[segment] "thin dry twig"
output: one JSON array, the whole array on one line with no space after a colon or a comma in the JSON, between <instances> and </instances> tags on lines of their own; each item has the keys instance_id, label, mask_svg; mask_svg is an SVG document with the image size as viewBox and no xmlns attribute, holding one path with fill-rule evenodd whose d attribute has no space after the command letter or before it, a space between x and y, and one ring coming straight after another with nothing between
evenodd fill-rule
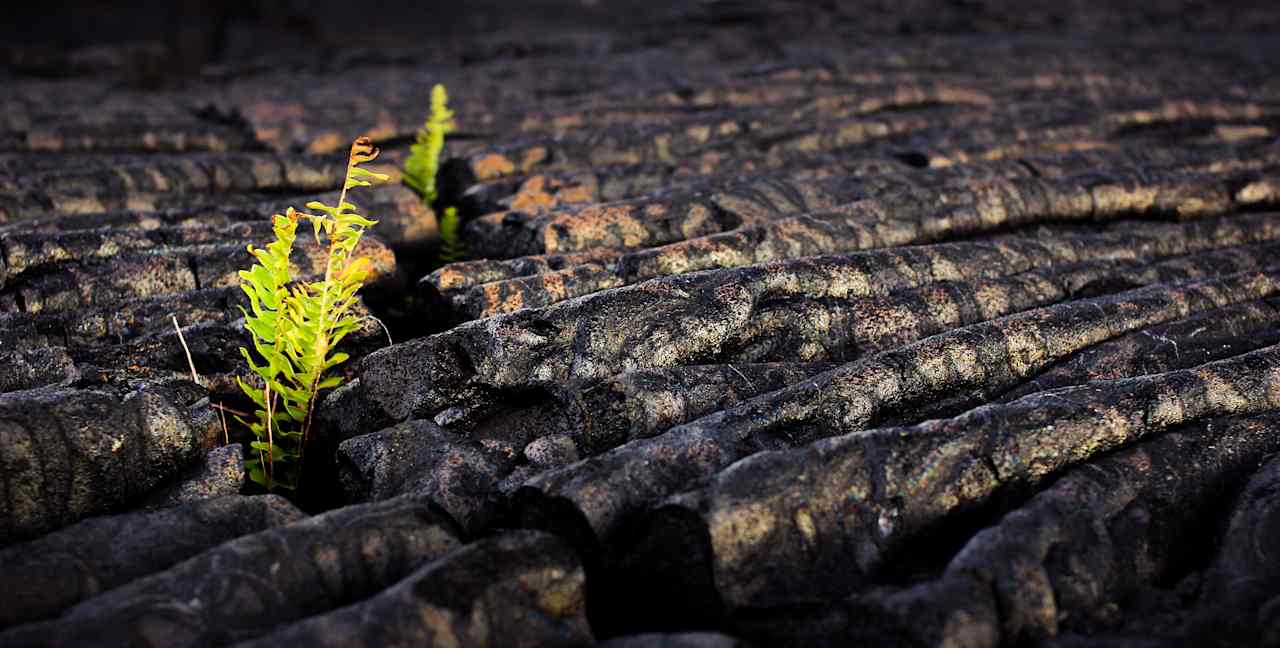
<instances>
[{"instance_id":1,"label":"thin dry twig","mask_svg":"<svg viewBox=\"0 0 1280 648\"><path fill-rule=\"evenodd\" d=\"M229 432L225 417L225 409L219 405L215 404L214 407L219 411L219 415L223 431L224 431L224 446L229 445Z\"/></svg>"},{"instance_id":2,"label":"thin dry twig","mask_svg":"<svg viewBox=\"0 0 1280 648\"><path fill-rule=\"evenodd\" d=\"M232 414L233 415L244 417L250 416L250 413L231 408L222 403L215 403L210 406L215 408Z\"/></svg>"},{"instance_id":3,"label":"thin dry twig","mask_svg":"<svg viewBox=\"0 0 1280 648\"><path fill-rule=\"evenodd\" d=\"M381 320L375 316L371 315L367 315L365 319L371 319L377 323L384 331L388 340L388 346L394 345L391 335L389 330Z\"/></svg>"},{"instance_id":4,"label":"thin dry twig","mask_svg":"<svg viewBox=\"0 0 1280 648\"><path fill-rule=\"evenodd\" d=\"M731 364L727 366L732 370L747 383L747 384L752 390L756 390L755 386L750 379L749 379L736 367Z\"/></svg>"},{"instance_id":5,"label":"thin dry twig","mask_svg":"<svg viewBox=\"0 0 1280 648\"><path fill-rule=\"evenodd\" d=\"M191 372L192 379L197 385L201 385L200 379L194 365L193 358L183 335L182 330L176 318L176 314L171 316L176 331L187 358Z\"/></svg>"}]
</instances>

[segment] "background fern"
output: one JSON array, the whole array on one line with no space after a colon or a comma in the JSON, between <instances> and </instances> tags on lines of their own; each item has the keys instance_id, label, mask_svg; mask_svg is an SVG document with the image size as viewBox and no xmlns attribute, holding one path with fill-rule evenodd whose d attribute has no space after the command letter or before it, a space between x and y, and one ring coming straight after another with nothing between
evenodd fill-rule
<instances>
[{"instance_id":1,"label":"background fern","mask_svg":"<svg viewBox=\"0 0 1280 648\"><path fill-rule=\"evenodd\" d=\"M276 239L264 249L248 248L258 262L247 271L240 271L241 287L249 297L250 309L245 312L245 326L252 338L254 353L243 347L239 350L262 382L261 386L238 381L242 390L257 406L255 421L245 421L257 439L249 444L258 456L246 462L250 478L272 491L276 486L296 489L311 429L318 391L340 385L341 377L325 377L326 372L349 358L347 354L334 350L344 337L356 330L361 320L351 314L359 291L370 271L369 259L354 256L356 247L365 229L377 223L360 215L346 197L349 189L389 181L386 175L373 173L357 165L374 160L379 153L365 136L353 141L343 188L337 206L315 201L306 204L321 215L290 210L272 218ZM325 274L321 280L293 284L288 263L300 218L311 222L318 245L328 245Z\"/></svg>"},{"instance_id":2,"label":"background fern","mask_svg":"<svg viewBox=\"0 0 1280 648\"><path fill-rule=\"evenodd\" d=\"M419 193L427 204L433 204L438 198L436 178L438 174L440 158L444 145L445 136L454 130L453 112L447 107L448 96L444 86L437 84L432 88L430 102L430 113L422 129L418 130L416 143L410 146L410 154L405 163L403 178L405 183Z\"/></svg>"},{"instance_id":3,"label":"background fern","mask_svg":"<svg viewBox=\"0 0 1280 648\"><path fill-rule=\"evenodd\" d=\"M403 177L405 183L418 192L427 206L438 208L437 178L446 135L454 130L453 112L447 106L448 97L444 86L436 83L431 92L430 111L423 128L418 131L416 143L411 146L409 155L405 161ZM439 225L441 244L437 260L442 265L466 258L466 250L461 240L459 216L456 207L449 207L440 212Z\"/></svg>"},{"instance_id":4,"label":"background fern","mask_svg":"<svg viewBox=\"0 0 1280 648\"><path fill-rule=\"evenodd\" d=\"M467 255L467 250L461 239L459 230L460 224L457 209L449 206L444 212L439 223L439 229L441 241L441 246L439 254L439 261L443 264L451 263L465 259Z\"/></svg>"}]
</instances>

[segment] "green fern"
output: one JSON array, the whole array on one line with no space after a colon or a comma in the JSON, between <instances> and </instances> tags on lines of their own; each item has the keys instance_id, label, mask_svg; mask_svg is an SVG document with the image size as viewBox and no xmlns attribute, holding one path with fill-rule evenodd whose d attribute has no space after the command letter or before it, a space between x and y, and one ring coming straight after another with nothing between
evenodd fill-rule
<instances>
[{"instance_id":1,"label":"green fern","mask_svg":"<svg viewBox=\"0 0 1280 648\"><path fill-rule=\"evenodd\" d=\"M246 328L250 333L259 364L247 348L239 349L262 384L253 386L239 380L240 387L258 408L254 422L245 421L257 439L249 444L258 456L245 463L251 479L272 491L276 487L297 488L306 447L311 438L315 402L320 391L340 385L342 378L324 373L348 359L347 354L334 350L343 338L356 330L361 320L351 313L370 268L369 260L353 255L364 229L377 223L360 215L346 197L348 189L389 181L386 175L374 173L357 165L374 160L379 153L365 136L353 141L343 188L336 207L315 201L306 204L322 216L288 209L286 214L273 216L274 241L261 250L249 245L249 252L259 261L247 271L240 271L241 287L249 298L250 310L244 310ZM288 266L300 218L311 222L318 245L324 246L327 238L327 260L324 278L317 281L293 283Z\"/></svg>"},{"instance_id":2,"label":"green fern","mask_svg":"<svg viewBox=\"0 0 1280 648\"><path fill-rule=\"evenodd\" d=\"M450 207L445 210L440 220L439 227L441 246L439 253L439 260L441 264L445 264L463 260L467 253L459 232L459 219L456 207Z\"/></svg>"},{"instance_id":3,"label":"green fern","mask_svg":"<svg viewBox=\"0 0 1280 648\"><path fill-rule=\"evenodd\" d=\"M427 204L433 204L438 197L436 183L440 160L444 145L445 135L454 130L453 112L447 107L448 96L444 86L437 83L431 90L430 113L422 129L418 130L416 143L411 146L409 155L405 162L403 178L405 183L419 193Z\"/></svg>"}]
</instances>

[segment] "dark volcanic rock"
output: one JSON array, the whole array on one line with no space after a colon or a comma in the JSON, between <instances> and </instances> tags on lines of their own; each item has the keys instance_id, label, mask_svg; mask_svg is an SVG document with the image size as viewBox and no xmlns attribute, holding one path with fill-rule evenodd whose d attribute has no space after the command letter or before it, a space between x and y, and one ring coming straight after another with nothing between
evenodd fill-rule
<instances>
[{"instance_id":1,"label":"dark volcanic rock","mask_svg":"<svg viewBox=\"0 0 1280 648\"><path fill-rule=\"evenodd\" d=\"M318 646L461 645L472 646L589 646L593 640L585 615L585 583L582 569L569 547L551 535L519 530L467 545L434 559L393 586L365 601L288 626L243 646L313 645Z\"/></svg>"},{"instance_id":2,"label":"dark volcanic rock","mask_svg":"<svg viewBox=\"0 0 1280 648\"><path fill-rule=\"evenodd\" d=\"M0 392L8 392L53 385L68 387L80 378L80 373L73 360L64 347L39 346L0 354Z\"/></svg>"},{"instance_id":3,"label":"dark volcanic rock","mask_svg":"<svg viewBox=\"0 0 1280 648\"><path fill-rule=\"evenodd\" d=\"M709 540L713 575L721 596L734 607L757 607L851 592L898 556L906 542L951 517L977 508L1004 489L1032 488L1052 473L1185 422L1212 417L1260 413L1279 407L1280 346L1182 371L1079 386L1029 395L1011 403L977 408L957 418L930 421L911 428L885 428L828 439L803 448L758 453L716 476L705 488L677 497L666 506L677 509L667 514L673 525L699 519ZM1021 614L1006 600L1001 608L1013 616ZM672 535L689 538L689 531Z\"/></svg>"},{"instance_id":4,"label":"dark volcanic rock","mask_svg":"<svg viewBox=\"0 0 1280 648\"><path fill-rule=\"evenodd\" d=\"M1209 361L1228 357L1280 342L1280 300L1270 299L1243 303L1203 312L1184 319L1136 331L1083 350L1025 384L1001 395L998 400L1009 401L1031 393L1098 380L1105 380L1192 367Z\"/></svg>"},{"instance_id":5,"label":"dark volcanic rock","mask_svg":"<svg viewBox=\"0 0 1280 648\"><path fill-rule=\"evenodd\" d=\"M6 201L0 211L0 220L8 222L45 213L97 213L123 209L151 209L184 206L193 202L213 203L217 194L264 192L317 192L341 187L345 167L341 159L265 154L229 154L200 154L169 157L161 155L84 158L77 164L54 170L38 170L7 174L0 181Z\"/></svg>"},{"instance_id":6,"label":"dark volcanic rock","mask_svg":"<svg viewBox=\"0 0 1280 648\"><path fill-rule=\"evenodd\" d=\"M20 245L12 242L4 252L22 262L10 264L0 292L0 303L6 311L37 313L107 305L129 300L210 288L236 287L240 281L237 273L253 260L245 250L248 244L263 245L271 239L269 227L240 224L212 232L193 232L192 228L173 228L182 233L153 232L140 243L135 232L94 231L91 244L71 240L88 236L80 232L41 234L39 245L28 237L21 252L12 251ZM324 276L326 253L311 236L298 236L292 261L295 279L309 281ZM357 252L371 260L370 284L389 280L395 269L395 255L375 236L362 238ZM92 250L73 249L77 245L94 245ZM0 247L5 245L6 239L0 236ZM166 243L165 238L177 239Z\"/></svg>"},{"instance_id":7,"label":"dark volcanic rock","mask_svg":"<svg viewBox=\"0 0 1280 648\"><path fill-rule=\"evenodd\" d=\"M210 451L199 461L177 476L173 482L160 487L147 496L145 506L158 508L172 506L225 496L239 494L245 482L244 451L241 444L233 443Z\"/></svg>"},{"instance_id":8,"label":"dark volcanic rock","mask_svg":"<svg viewBox=\"0 0 1280 648\"><path fill-rule=\"evenodd\" d=\"M1061 266L1014 274L1006 279L982 280L983 275L999 274L999 251L990 264L975 264L972 282L945 261L934 267L958 280L935 281L931 274L885 270L884 277L864 274L859 258L823 258L806 264L766 265L735 270L680 275L608 291L546 307L468 323L447 332L397 345L368 356L362 366L360 392L392 421L414 417L433 417L448 409L464 416L487 406L493 392L528 390L539 384L603 377L633 368L705 364L710 360L749 362L788 359L814 361L847 359L961 325L1065 299L1087 288L1096 291L1162 282L1266 265L1266 246L1220 256L1209 253L1152 265L1115 262ZM901 289L924 285L917 293Z\"/></svg>"},{"instance_id":9,"label":"dark volcanic rock","mask_svg":"<svg viewBox=\"0 0 1280 648\"><path fill-rule=\"evenodd\" d=\"M35 242L45 254L50 251L49 239L54 238L54 250L80 251L101 255L115 254L113 241L126 240L145 247L163 242L178 242L236 225L254 230L269 231L267 217L273 213L284 213L289 205L298 208L313 199L333 205L339 196L339 192L327 191L319 194L301 194L291 197L252 196L250 200L229 196L227 202L183 207L151 208L145 205L129 205L126 209L51 216L40 216L0 226L0 231L8 234L5 240L10 247ZM412 191L400 185L381 185L363 189L360 207L380 222L373 234L392 245L420 246L433 243L437 235L435 216ZM112 240L101 246L93 245L103 238L98 230L106 230Z\"/></svg>"},{"instance_id":10,"label":"dark volcanic rock","mask_svg":"<svg viewBox=\"0 0 1280 648\"><path fill-rule=\"evenodd\" d=\"M989 258L996 254L1009 270L1089 260L1170 256L1200 251L1219 242L1223 245L1270 239L1271 218L1238 216L1175 225L1146 225L1103 236L1067 234L1050 238L1042 236L1031 242L1012 238L980 243L947 244L920 248L894 248L848 255L848 260L862 265L870 278L873 272L888 273L923 266L942 276L973 276L982 270L993 273ZM528 308L544 306L567 299L671 273L673 268L631 262L639 258L634 254L613 253L613 257L587 257L581 262L570 261L570 255L561 255L543 271L538 269L545 261L531 262L533 273L504 279L497 270L498 278L472 284L457 274L491 272L473 262L462 262L456 270L449 265L430 275L431 285L457 309L472 317L488 316ZM682 271L720 267L732 267L771 259L755 250L756 257L737 260L709 251L710 264L695 261L677 269ZM838 258L818 257L772 267L797 268L816 261L838 262ZM844 251L838 248L814 251L813 255Z\"/></svg>"},{"instance_id":11,"label":"dark volcanic rock","mask_svg":"<svg viewBox=\"0 0 1280 648\"><path fill-rule=\"evenodd\" d=\"M356 437L342 443L338 448L339 476L346 496L354 501L380 500L408 493L436 502L470 532L482 531L497 513L496 485L513 469L515 457L502 450L444 431L430 422L414 420L377 432Z\"/></svg>"},{"instance_id":12,"label":"dark volcanic rock","mask_svg":"<svg viewBox=\"0 0 1280 648\"><path fill-rule=\"evenodd\" d=\"M1280 560L1277 560L1275 539L1280 531L1280 455L1274 455L1252 478L1238 500L1223 536L1223 543L1213 563L1204 574L1199 598L1187 624L1187 633L1190 640L1208 646L1244 645L1255 641L1257 645L1275 645L1280 639ZM1273 425L1268 431L1273 437L1277 428Z\"/></svg>"},{"instance_id":13,"label":"dark volcanic rock","mask_svg":"<svg viewBox=\"0 0 1280 648\"><path fill-rule=\"evenodd\" d=\"M1237 646L1245 645L1272 646L1280 643L1280 626L1276 612L1280 607L1280 588L1276 587L1278 563L1273 552L1275 531L1280 521L1280 499L1277 494L1280 483L1280 454L1273 454L1254 474L1236 501L1227 525L1222 531L1221 544L1213 561L1202 573L1192 575L1179 584L1176 597L1157 589L1157 594L1175 601L1156 608L1158 613L1148 618L1118 616L1110 627L1091 633L1077 632L1065 633L1047 644L1064 648L1089 645L1120 646L1136 645ZM1273 436L1276 428L1273 424L1265 431Z\"/></svg>"},{"instance_id":14,"label":"dark volcanic rock","mask_svg":"<svg viewBox=\"0 0 1280 648\"><path fill-rule=\"evenodd\" d=\"M6 604L0 612L0 628L51 617L73 605L141 577L153 574L226 541L303 519L304 514L279 496L245 497L234 495L200 500L153 511L90 518L43 537L0 550L5 568L0 574L0 586L6 593Z\"/></svg>"},{"instance_id":15,"label":"dark volcanic rock","mask_svg":"<svg viewBox=\"0 0 1280 648\"><path fill-rule=\"evenodd\" d=\"M217 645L250 638L287 623L356 601L382 590L430 560L459 546L458 533L448 518L426 503L401 498L377 503L349 507L231 540L174 566L85 601L53 620L21 626L0 634L0 640L7 645L94 645Z\"/></svg>"},{"instance_id":16,"label":"dark volcanic rock","mask_svg":"<svg viewBox=\"0 0 1280 648\"><path fill-rule=\"evenodd\" d=\"M1217 419L1184 425L1108 457L1071 470L994 525L979 532L953 557L940 578L908 587L875 587L838 603L788 613L782 609L753 618L744 614L739 621L755 635L789 642L799 637L777 633L787 626L814 644L832 645L898 635L904 645L933 645L963 637L969 646L992 646L1049 638L1062 631L1097 631L1122 622L1125 608L1151 583L1179 577L1215 532L1202 522L1212 519L1262 457L1278 449L1276 412L1254 417ZM1220 605L1221 597L1205 597L1212 609L1248 617L1251 606ZM1254 618L1241 625L1221 625L1217 627L1259 628ZM1153 627L1156 637L1173 629Z\"/></svg>"},{"instance_id":17,"label":"dark volcanic rock","mask_svg":"<svg viewBox=\"0 0 1280 648\"><path fill-rule=\"evenodd\" d=\"M998 228L1057 221L1108 220L1128 215L1172 213L1184 218L1224 213L1238 205L1271 203L1275 199L1268 192L1236 190L1251 181L1270 182L1270 173L1237 171L1276 163L1276 152L1273 147L1239 152L1239 161L1225 166L1229 173L1191 173L1189 169L1123 165L1100 172L1064 177L1038 177L1017 166L1006 175L973 169L974 177L948 170L867 178L850 176L784 181L770 178L729 188L722 193L665 193L655 198L589 206L538 217L507 213L499 221L504 229L489 235L507 244L490 255L571 253L593 248L645 248L687 241L660 252L668 258L650 256L648 263L678 263L680 253L696 259L709 244L719 248L720 256L786 258L788 247L806 246L803 256L846 250L926 242Z\"/></svg>"},{"instance_id":18,"label":"dark volcanic rock","mask_svg":"<svg viewBox=\"0 0 1280 648\"><path fill-rule=\"evenodd\" d=\"M141 495L182 470L220 442L221 431L206 401L197 401L185 390L153 385L132 391L49 387L0 394L0 452L5 506L0 521L0 543L29 538L91 515L107 512Z\"/></svg>"},{"instance_id":19,"label":"dark volcanic rock","mask_svg":"<svg viewBox=\"0 0 1280 648\"><path fill-rule=\"evenodd\" d=\"M585 381L565 386L559 396L565 408L564 430L571 433L584 453L595 454L635 439L653 436L679 424L731 407L748 398L800 382L809 377L835 368L835 363L743 363L639 369L622 373L602 381Z\"/></svg>"},{"instance_id":20,"label":"dark volcanic rock","mask_svg":"<svg viewBox=\"0 0 1280 648\"><path fill-rule=\"evenodd\" d=\"M752 452L799 445L814 439L866 429L877 422L939 399L967 394L976 396L1022 382L1072 353L1125 332L1222 306L1274 294L1276 278L1269 272L1225 278L1156 286L1105 297L1068 302L961 328L860 360L641 441L634 441L606 453L534 478L522 492L535 519L544 516L540 509L559 510L567 502L599 538L609 536L629 517L699 483Z\"/></svg>"}]
</instances>

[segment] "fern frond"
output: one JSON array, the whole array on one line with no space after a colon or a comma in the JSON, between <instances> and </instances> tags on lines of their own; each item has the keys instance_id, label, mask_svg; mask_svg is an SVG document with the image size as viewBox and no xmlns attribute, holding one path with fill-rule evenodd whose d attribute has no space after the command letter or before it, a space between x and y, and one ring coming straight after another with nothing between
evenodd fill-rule
<instances>
[{"instance_id":1,"label":"fern frond","mask_svg":"<svg viewBox=\"0 0 1280 648\"><path fill-rule=\"evenodd\" d=\"M405 161L403 181L420 194L426 204L434 203L438 197L436 182L446 135L455 129L454 114L447 106L447 91L443 85L437 84L432 88L430 102L430 113L423 127L418 131L416 141L410 148L410 154Z\"/></svg>"},{"instance_id":2,"label":"fern frond","mask_svg":"<svg viewBox=\"0 0 1280 648\"><path fill-rule=\"evenodd\" d=\"M449 207L444 212L439 224L441 247L438 255L440 263L447 264L465 259L467 254L466 248L461 239L459 218L455 207Z\"/></svg>"}]
</instances>

